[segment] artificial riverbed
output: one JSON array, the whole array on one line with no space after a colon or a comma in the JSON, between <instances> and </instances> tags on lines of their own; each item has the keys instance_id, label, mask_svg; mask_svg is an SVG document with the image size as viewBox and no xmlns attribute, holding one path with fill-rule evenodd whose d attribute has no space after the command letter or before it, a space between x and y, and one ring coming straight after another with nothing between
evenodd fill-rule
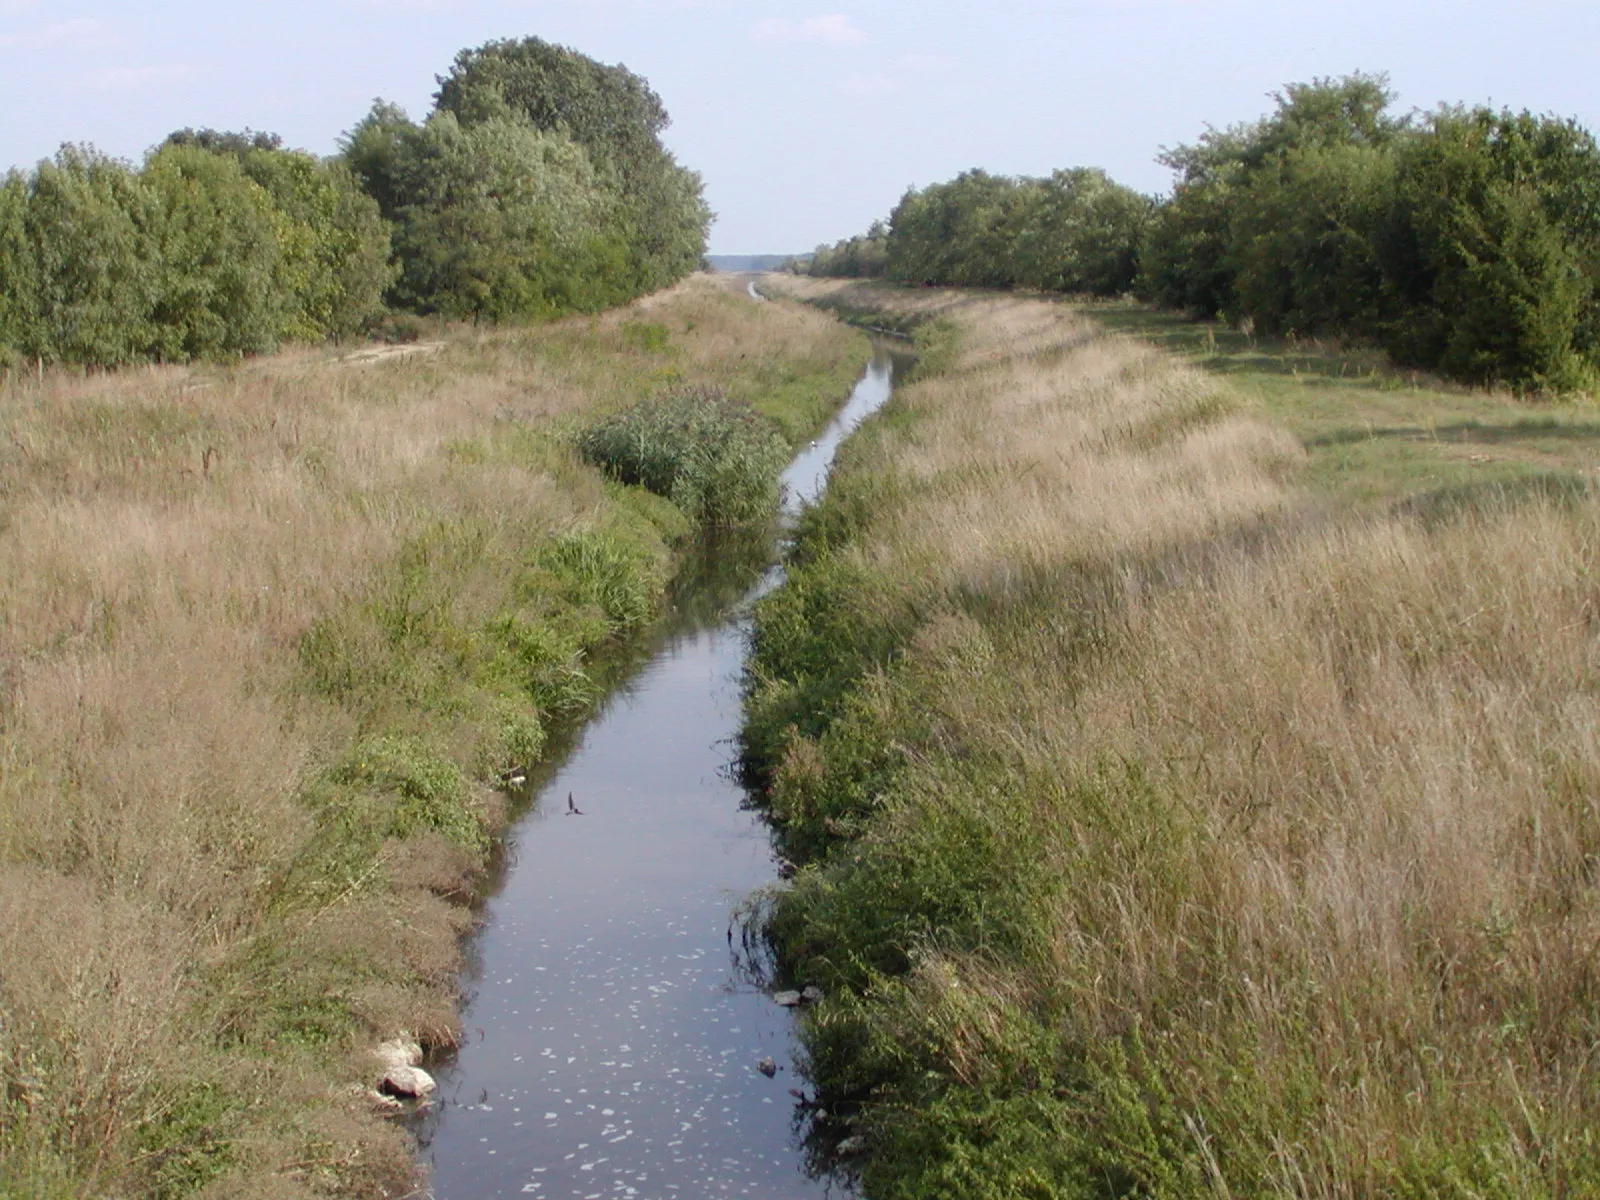
<instances>
[{"instance_id":1,"label":"artificial riverbed","mask_svg":"<svg viewBox=\"0 0 1600 1200\"><path fill-rule=\"evenodd\" d=\"M518 1195L563 1199L743 1197L797 1200L839 1193L839 1185L808 1173L802 1143L807 1114L795 1098L793 1013L771 1001L744 955L732 917L743 899L778 876L768 834L730 774L751 600L782 578L778 569L745 573L743 595L726 593L737 563L715 563L678 600L679 619L647 661L590 722L509 835L507 865L474 944L465 1043L440 1076L439 1100L420 1130L437 1200L481 1200ZM881 347L841 412L784 475L787 515L819 495L837 447L891 392L895 359ZM770 1079L757 1065L770 1056L779 1066ZM567 813L569 793L582 815Z\"/></svg>"}]
</instances>

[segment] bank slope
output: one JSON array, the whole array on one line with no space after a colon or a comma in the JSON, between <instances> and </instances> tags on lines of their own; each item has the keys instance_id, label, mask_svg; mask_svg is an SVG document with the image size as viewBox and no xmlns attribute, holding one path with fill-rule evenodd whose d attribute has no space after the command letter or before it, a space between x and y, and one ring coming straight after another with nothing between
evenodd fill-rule
<instances>
[{"instance_id":1,"label":"bank slope","mask_svg":"<svg viewBox=\"0 0 1600 1200\"><path fill-rule=\"evenodd\" d=\"M828 994L805 1020L812 1073L830 1115L820 1146L849 1134L867 1197L1517 1196L1585 1194L1600 1185L1595 1062L1596 847L1600 845L1595 573L1600 503L1575 474L1565 487L1457 487L1383 506L1344 507L1293 436L1218 377L1048 300L794 281L791 291L854 311L885 310L941 348L938 362L859 433L801 534L789 582L758 611L744 750L799 874L769 913L786 970Z\"/></svg>"},{"instance_id":2,"label":"bank slope","mask_svg":"<svg viewBox=\"0 0 1600 1200\"><path fill-rule=\"evenodd\" d=\"M754 304L736 286L702 277L609 315L520 330L455 329L442 344L379 358L297 354L227 368L46 376L0 393L0 963L0 1196L392 1196L415 1193L408 1136L372 1112L376 1043L404 1033L446 1047L457 1035L459 940L510 800L499 781L542 757L562 728L585 714L655 620L696 528L669 500L613 482L578 456L576 432L608 412L690 386L752 404L798 441L845 397L868 352L864 338L796 305Z\"/></svg>"}]
</instances>

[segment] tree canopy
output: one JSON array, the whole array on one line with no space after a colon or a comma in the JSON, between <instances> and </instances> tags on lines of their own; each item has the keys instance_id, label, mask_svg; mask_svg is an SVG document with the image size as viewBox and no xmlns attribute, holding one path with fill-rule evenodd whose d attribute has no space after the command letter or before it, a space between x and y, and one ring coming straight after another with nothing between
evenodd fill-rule
<instances>
[{"instance_id":1,"label":"tree canopy","mask_svg":"<svg viewBox=\"0 0 1600 1200\"><path fill-rule=\"evenodd\" d=\"M54 159L0 180L0 364L29 360L110 366L137 361L239 356L269 349L282 341L353 337L372 325L388 306L475 320L535 319L605 307L676 281L700 265L710 218L698 175L681 167L659 141L668 119L661 100L640 76L534 37L461 52L440 84L435 110L420 124L382 100L343 137L340 156L329 161L288 148L272 133L188 128L172 133L136 167L86 147L66 146Z\"/></svg>"}]
</instances>

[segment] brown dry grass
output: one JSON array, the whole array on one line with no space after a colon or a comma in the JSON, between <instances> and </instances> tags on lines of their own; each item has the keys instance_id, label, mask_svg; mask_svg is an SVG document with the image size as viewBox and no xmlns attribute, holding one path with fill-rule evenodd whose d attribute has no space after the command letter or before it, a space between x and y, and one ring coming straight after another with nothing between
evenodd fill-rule
<instances>
[{"instance_id":1,"label":"brown dry grass","mask_svg":"<svg viewBox=\"0 0 1600 1200\"><path fill-rule=\"evenodd\" d=\"M999 1063L1022 1042L1034 1047L1023 1078L1055 1075L1064 1123L1025 1168L1066 1183L1087 1162L1162 1196L1579 1196L1600 1186L1592 1132L1600 1126L1600 879L1600 501L1576 476L1564 496L1485 492L1455 504L1338 511L1299 482L1300 447L1217 379L1054 303L799 280L778 285L805 297L950 321L961 333L951 368L898 394L895 415L865 437L835 485L842 501L868 480L886 500L842 551L915 613L898 660L871 675L854 708L815 744L793 740L774 795L792 816L843 791L862 761L882 771L882 745L898 745L899 773L824 890L797 892L807 937L855 925L843 910L906 904L858 864L914 861L947 891L1010 896L1013 907L922 934L907 990L875 984L854 1035L917 1048L913 1071L876 1116L881 1187L932 1187L927 1147L977 1136L948 1112L1019 1095ZM1001 1196L1027 1175L984 1127L968 1194ZM976 880L959 873L974 827L997 840L1000 874ZM937 841L952 813L971 823L958 848Z\"/></svg>"},{"instance_id":2,"label":"brown dry grass","mask_svg":"<svg viewBox=\"0 0 1600 1200\"><path fill-rule=\"evenodd\" d=\"M344 853L306 796L359 738L396 729L422 736L480 779L507 763L480 706L420 708L405 696L335 695L307 685L302 639L317 623L365 611L405 548L442 539L455 549L430 565L453 627L470 628L504 608L511 577L538 547L572 531L622 527L652 554L657 587L682 518L630 500L574 458L563 431L574 421L683 377L725 386L798 426L816 419L860 361L859 343L822 316L795 306L757 305L703 277L625 311L524 332L453 331L439 354L355 365L306 351L219 369L166 368L10 384L0 398L0 913L0 1195L184 1195L207 1183L217 1195L397 1194L411 1186L406 1139L339 1099L341 1085L363 1076L362 1041L407 1029L444 1042L453 1035L456 956L477 856L433 834ZM751 374L757 361L807 394L768 396ZM355 1024L331 1040L314 1019L328 1002ZM471 804L492 824L498 801L482 786Z\"/></svg>"}]
</instances>

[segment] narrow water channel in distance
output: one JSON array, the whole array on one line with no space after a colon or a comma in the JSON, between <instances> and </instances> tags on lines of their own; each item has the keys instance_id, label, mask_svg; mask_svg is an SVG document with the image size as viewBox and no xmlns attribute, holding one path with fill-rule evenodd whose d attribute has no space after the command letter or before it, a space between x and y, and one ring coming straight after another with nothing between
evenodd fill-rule
<instances>
[{"instance_id":1,"label":"narrow water channel in distance","mask_svg":"<svg viewBox=\"0 0 1600 1200\"><path fill-rule=\"evenodd\" d=\"M519 1195L565 1200L758 1197L762 1200L807 1200L841 1192L839 1185L806 1175L801 1144L805 1116L795 1105L793 1013L774 1004L737 956L732 914L745 897L777 876L768 834L728 772L740 715L739 679L747 644L749 601L782 578L773 567L731 608L686 595L677 606L686 617L587 727L510 834L507 867L474 943L465 1043L441 1076L438 1102L420 1130L437 1200L482 1200ZM787 515L820 494L838 444L890 395L895 360L881 347L841 413L785 473ZM771 1079L757 1067L768 1056L780 1065ZM567 812L569 792L581 816Z\"/></svg>"}]
</instances>

